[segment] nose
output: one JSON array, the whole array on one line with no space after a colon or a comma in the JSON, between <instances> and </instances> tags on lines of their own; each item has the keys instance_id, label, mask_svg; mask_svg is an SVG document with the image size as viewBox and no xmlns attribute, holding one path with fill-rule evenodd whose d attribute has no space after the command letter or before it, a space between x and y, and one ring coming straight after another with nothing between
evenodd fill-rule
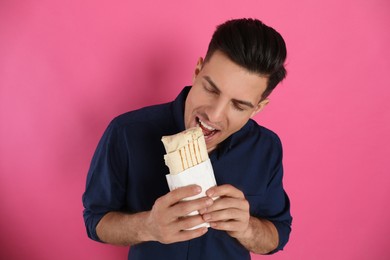
<instances>
[{"instance_id":1,"label":"nose","mask_svg":"<svg viewBox=\"0 0 390 260\"><path fill-rule=\"evenodd\" d=\"M221 100L214 100L214 101L208 108L206 112L209 120L214 123L218 123L223 121L224 117L226 116L227 104Z\"/></svg>"}]
</instances>

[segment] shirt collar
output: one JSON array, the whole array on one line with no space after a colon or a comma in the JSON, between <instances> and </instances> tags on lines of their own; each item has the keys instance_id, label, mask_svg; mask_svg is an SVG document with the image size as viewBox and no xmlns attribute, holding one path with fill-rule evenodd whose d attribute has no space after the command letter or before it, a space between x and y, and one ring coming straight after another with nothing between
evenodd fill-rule
<instances>
[{"instance_id":1,"label":"shirt collar","mask_svg":"<svg viewBox=\"0 0 390 260\"><path fill-rule=\"evenodd\" d=\"M175 123L178 130L178 132L185 131L184 116L185 100L191 88L192 87L188 86L182 89L182 90L173 102L172 105L172 110Z\"/></svg>"}]
</instances>

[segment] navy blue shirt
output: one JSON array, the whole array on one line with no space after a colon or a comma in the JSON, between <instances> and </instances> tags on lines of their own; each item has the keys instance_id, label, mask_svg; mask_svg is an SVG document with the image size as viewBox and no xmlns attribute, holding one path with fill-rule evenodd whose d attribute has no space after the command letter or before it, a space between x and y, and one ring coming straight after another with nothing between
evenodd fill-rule
<instances>
[{"instance_id":1,"label":"navy blue shirt","mask_svg":"<svg viewBox=\"0 0 390 260\"><path fill-rule=\"evenodd\" d=\"M111 211L121 211L131 213L151 210L155 200L169 192L165 176L169 171L164 162L165 151L161 140L162 136L175 134L184 130L184 108L185 100L190 88L186 87L173 102L147 107L118 116L109 125L100 141L93 157L87 179L86 189L83 195L84 213L84 219L87 230L88 236L96 241L100 241L96 233L96 225L105 214ZM259 125L254 120L249 120L245 126L225 140L210 155L216 180L218 185L231 184L243 192L250 205L250 212L251 216L268 219L276 226L279 234L279 246L272 253L282 249L288 240L291 229L291 219L289 200L283 188L282 181L283 174L282 159L282 149L280 141L276 134ZM250 259L250 253L235 239L231 237L224 231L220 231L209 228L208 232L201 237L188 241L169 244L162 244L158 242L144 242L131 247L128 259L140 259L145 260L157 258L174 260L193 259L211 260L220 259Z\"/></svg>"}]
</instances>

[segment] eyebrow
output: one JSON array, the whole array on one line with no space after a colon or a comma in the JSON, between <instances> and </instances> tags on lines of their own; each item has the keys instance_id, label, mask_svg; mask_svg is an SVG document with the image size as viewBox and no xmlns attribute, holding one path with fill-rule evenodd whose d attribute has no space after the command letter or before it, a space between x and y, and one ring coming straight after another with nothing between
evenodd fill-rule
<instances>
[{"instance_id":1,"label":"eyebrow","mask_svg":"<svg viewBox=\"0 0 390 260\"><path fill-rule=\"evenodd\" d=\"M244 105L250 108L254 108L254 106L251 102L242 100L234 99L232 99L233 102L239 104ZM219 93L221 92L217 85L213 82L209 76L204 76L203 78Z\"/></svg>"}]
</instances>

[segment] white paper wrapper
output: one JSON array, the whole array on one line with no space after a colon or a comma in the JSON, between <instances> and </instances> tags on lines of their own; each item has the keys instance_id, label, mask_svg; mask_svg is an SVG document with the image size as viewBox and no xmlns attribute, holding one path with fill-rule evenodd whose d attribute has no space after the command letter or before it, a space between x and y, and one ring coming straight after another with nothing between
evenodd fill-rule
<instances>
[{"instance_id":1,"label":"white paper wrapper","mask_svg":"<svg viewBox=\"0 0 390 260\"><path fill-rule=\"evenodd\" d=\"M216 186L216 182L213 170L210 159L207 160L178 174L170 174L166 175L166 177L170 191L171 191L177 188L194 184L198 185L202 188L202 192L200 194L190 197L189 197L184 200L192 200L206 196L206 192L210 187ZM209 223L203 223L201 224L190 229L190 230L195 229L201 227L210 227ZM197 211L193 211L188 215L194 215L199 214Z\"/></svg>"}]
</instances>

